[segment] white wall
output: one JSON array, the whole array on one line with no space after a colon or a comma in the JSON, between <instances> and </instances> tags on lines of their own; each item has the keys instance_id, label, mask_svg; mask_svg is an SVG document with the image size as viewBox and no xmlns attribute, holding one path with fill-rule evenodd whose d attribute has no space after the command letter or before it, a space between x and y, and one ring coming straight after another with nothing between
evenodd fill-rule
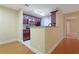
<instances>
[{"instance_id":1,"label":"white wall","mask_svg":"<svg viewBox=\"0 0 79 59\"><path fill-rule=\"evenodd\" d=\"M48 26L51 22L51 16L45 16L47 17L43 17L41 20L41 26Z\"/></svg>"},{"instance_id":2,"label":"white wall","mask_svg":"<svg viewBox=\"0 0 79 59\"><path fill-rule=\"evenodd\" d=\"M15 41L16 39L17 37L18 39L18 15L17 11L10 9L0 6L0 44L3 43L5 43L11 41Z\"/></svg>"},{"instance_id":3,"label":"white wall","mask_svg":"<svg viewBox=\"0 0 79 59\"><path fill-rule=\"evenodd\" d=\"M23 10L21 8L18 12L18 18L19 18L18 23L19 27L18 25L19 28L18 30L19 40L21 42L23 42Z\"/></svg>"}]
</instances>

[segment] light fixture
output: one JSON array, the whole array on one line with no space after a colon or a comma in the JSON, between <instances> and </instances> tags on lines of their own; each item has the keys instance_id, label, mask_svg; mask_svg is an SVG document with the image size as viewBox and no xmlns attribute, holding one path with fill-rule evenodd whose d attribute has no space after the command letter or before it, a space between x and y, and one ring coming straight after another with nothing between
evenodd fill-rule
<instances>
[{"instance_id":1,"label":"light fixture","mask_svg":"<svg viewBox=\"0 0 79 59\"><path fill-rule=\"evenodd\" d=\"M38 9L34 11L35 13L41 15L41 16L45 16L45 13Z\"/></svg>"},{"instance_id":2,"label":"light fixture","mask_svg":"<svg viewBox=\"0 0 79 59\"><path fill-rule=\"evenodd\" d=\"M27 4L24 5L29 8L35 13L42 16L45 16L45 14L42 10L34 8L31 6Z\"/></svg>"}]
</instances>

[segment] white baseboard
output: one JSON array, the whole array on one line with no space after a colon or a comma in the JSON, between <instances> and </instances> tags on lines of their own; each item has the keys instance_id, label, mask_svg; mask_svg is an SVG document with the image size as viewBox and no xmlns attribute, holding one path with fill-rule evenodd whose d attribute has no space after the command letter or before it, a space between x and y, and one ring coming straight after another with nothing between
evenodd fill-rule
<instances>
[{"instance_id":1,"label":"white baseboard","mask_svg":"<svg viewBox=\"0 0 79 59\"><path fill-rule=\"evenodd\" d=\"M32 51L37 54L43 54L45 53L41 52L38 50L34 48L30 45L28 45L28 44L21 41L19 42L23 44L30 49Z\"/></svg>"},{"instance_id":2,"label":"white baseboard","mask_svg":"<svg viewBox=\"0 0 79 59\"><path fill-rule=\"evenodd\" d=\"M63 39L59 40L50 50L51 51L48 51L49 54L54 51L54 50L59 44Z\"/></svg>"},{"instance_id":3,"label":"white baseboard","mask_svg":"<svg viewBox=\"0 0 79 59\"><path fill-rule=\"evenodd\" d=\"M45 53L41 52L38 50L34 48L30 47L30 48L34 53L39 54L43 54Z\"/></svg>"},{"instance_id":4,"label":"white baseboard","mask_svg":"<svg viewBox=\"0 0 79 59\"><path fill-rule=\"evenodd\" d=\"M0 42L0 45L9 43L13 42L18 41L17 39L13 39L13 41L11 38L11 40Z\"/></svg>"},{"instance_id":5,"label":"white baseboard","mask_svg":"<svg viewBox=\"0 0 79 59\"><path fill-rule=\"evenodd\" d=\"M24 43L25 42L19 41L34 52L34 53L39 54L45 54L45 53L38 50L29 45ZM59 40L50 50L51 51L48 51L49 54L56 48L63 39Z\"/></svg>"}]
</instances>

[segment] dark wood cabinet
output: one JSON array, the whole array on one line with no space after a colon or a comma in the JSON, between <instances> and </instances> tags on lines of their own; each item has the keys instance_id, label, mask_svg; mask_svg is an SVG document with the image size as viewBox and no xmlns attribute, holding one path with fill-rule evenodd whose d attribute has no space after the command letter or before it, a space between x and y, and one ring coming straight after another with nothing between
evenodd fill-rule
<instances>
[{"instance_id":1,"label":"dark wood cabinet","mask_svg":"<svg viewBox=\"0 0 79 59\"><path fill-rule=\"evenodd\" d=\"M39 18L32 16L24 14L23 17L23 28L24 26L23 31L23 41L31 40L30 39L30 27L28 26L40 26L40 18Z\"/></svg>"},{"instance_id":2,"label":"dark wood cabinet","mask_svg":"<svg viewBox=\"0 0 79 59\"><path fill-rule=\"evenodd\" d=\"M24 41L30 40L30 28L23 30L23 41Z\"/></svg>"},{"instance_id":3,"label":"dark wood cabinet","mask_svg":"<svg viewBox=\"0 0 79 59\"><path fill-rule=\"evenodd\" d=\"M34 26L40 26L40 22L41 22L40 18L28 15L24 14L23 17L23 24L26 24L30 26L36 25Z\"/></svg>"},{"instance_id":4,"label":"dark wood cabinet","mask_svg":"<svg viewBox=\"0 0 79 59\"><path fill-rule=\"evenodd\" d=\"M52 26L56 26L56 13L58 10L51 12L51 24Z\"/></svg>"}]
</instances>

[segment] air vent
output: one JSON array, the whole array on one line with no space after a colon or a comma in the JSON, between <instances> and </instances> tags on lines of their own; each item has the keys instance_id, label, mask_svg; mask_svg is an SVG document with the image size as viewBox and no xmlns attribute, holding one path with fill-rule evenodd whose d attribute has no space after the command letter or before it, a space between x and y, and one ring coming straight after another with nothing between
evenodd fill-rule
<instances>
[{"instance_id":1,"label":"air vent","mask_svg":"<svg viewBox=\"0 0 79 59\"><path fill-rule=\"evenodd\" d=\"M27 5L26 3L25 6L29 7L28 3Z\"/></svg>"}]
</instances>

